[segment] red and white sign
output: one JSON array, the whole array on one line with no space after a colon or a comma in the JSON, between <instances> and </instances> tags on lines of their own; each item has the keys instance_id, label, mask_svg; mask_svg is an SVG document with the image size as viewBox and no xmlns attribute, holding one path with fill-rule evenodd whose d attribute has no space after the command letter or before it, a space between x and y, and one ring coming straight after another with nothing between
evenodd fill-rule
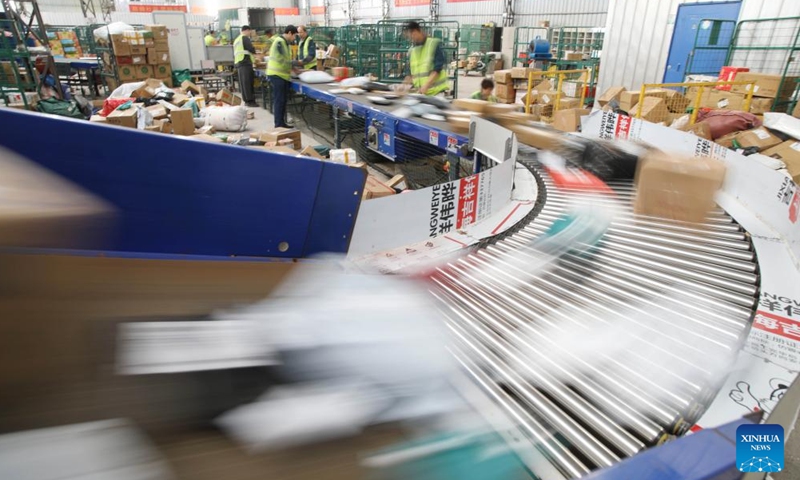
<instances>
[{"instance_id":1,"label":"red and white sign","mask_svg":"<svg viewBox=\"0 0 800 480\"><path fill-rule=\"evenodd\" d=\"M140 5L136 4L129 4L129 13L150 13L156 11L177 11L186 13L187 9L186 5L160 5L144 4Z\"/></svg>"},{"instance_id":2,"label":"red and white sign","mask_svg":"<svg viewBox=\"0 0 800 480\"><path fill-rule=\"evenodd\" d=\"M326 7L324 6L312 6L310 10L312 15L324 15L325 13Z\"/></svg>"},{"instance_id":3,"label":"red and white sign","mask_svg":"<svg viewBox=\"0 0 800 480\"><path fill-rule=\"evenodd\" d=\"M474 175L460 180L458 207L458 215L456 228L460 229L465 226L476 222L478 189L478 175Z\"/></svg>"},{"instance_id":4,"label":"red and white sign","mask_svg":"<svg viewBox=\"0 0 800 480\"><path fill-rule=\"evenodd\" d=\"M299 15L299 8L295 7L291 7L287 8L275 8L273 13L277 16L295 16Z\"/></svg>"},{"instance_id":5,"label":"red and white sign","mask_svg":"<svg viewBox=\"0 0 800 480\"><path fill-rule=\"evenodd\" d=\"M439 135L438 131L434 130L430 130L429 133L429 142L430 144L438 146L439 136Z\"/></svg>"},{"instance_id":6,"label":"red and white sign","mask_svg":"<svg viewBox=\"0 0 800 480\"><path fill-rule=\"evenodd\" d=\"M395 0L395 7L417 6L422 5L429 5L431 0Z\"/></svg>"}]
</instances>

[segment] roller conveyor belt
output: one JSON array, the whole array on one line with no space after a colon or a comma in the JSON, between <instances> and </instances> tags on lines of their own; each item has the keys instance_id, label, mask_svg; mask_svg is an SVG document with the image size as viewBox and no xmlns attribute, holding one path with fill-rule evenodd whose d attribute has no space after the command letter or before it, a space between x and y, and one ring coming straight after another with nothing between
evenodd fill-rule
<instances>
[{"instance_id":1,"label":"roller conveyor belt","mask_svg":"<svg viewBox=\"0 0 800 480\"><path fill-rule=\"evenodd\" d=\"M539 206L524 225L462 258L438 269L433 276L433 294L445 304L448 324L457 341L456 357L478 386L515 426L505 437L526 440L523 444L547 459L550 479L554 467L562 478L578 478L687 431L701 415L715 395L721 379L719 364L729 365L749 328L759 291L758 265L748 235L721 208L708 213L706 225L675 222L632 214L633 185L626 182L609 183L616 195L600 197L584 191L557 188L547 174L530 165L539 184ZM519 268L532 244L577 202L612 205L620 212L599 240L580 251L567 252L545 268L533 272ZM582 338L618 330L642 348L601 349L585 357L580 350ZM574 337L577 348L563 348ZM538 467L529 465L535 475Z\"/></svg>"}]
</instances>

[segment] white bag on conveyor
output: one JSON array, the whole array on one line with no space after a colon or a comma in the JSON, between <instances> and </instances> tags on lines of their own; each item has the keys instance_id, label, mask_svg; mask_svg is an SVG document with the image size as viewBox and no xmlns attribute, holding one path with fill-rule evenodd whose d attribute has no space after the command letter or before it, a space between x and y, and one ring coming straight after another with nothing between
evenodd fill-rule
<instances>
[{"instance_id":1,"label":"white bag on conveyor","mask_svg":"<svg viewBox=\"0 0 800 480\"><path fill-rule=\"evenodd\" d=\"M321 83L329 83L334 81L334 77L326 72L322 71L305 71L299 75L300 80L306 83L312 84Z\"/></svg>"},{"instance_id":2,"label":"white bag on conveyor","mask_svg":"<svg viewBox=\"0 0 800 480\"><path fill-rule=\"evenodd\" d=\"M235 132L239 132L245 130L247 126L247 110L245 106L242 105L238 106L210 106L200 111L200 115L205 121L203 124L213 126L216 131Z\"/></svg>"}]
</instances>

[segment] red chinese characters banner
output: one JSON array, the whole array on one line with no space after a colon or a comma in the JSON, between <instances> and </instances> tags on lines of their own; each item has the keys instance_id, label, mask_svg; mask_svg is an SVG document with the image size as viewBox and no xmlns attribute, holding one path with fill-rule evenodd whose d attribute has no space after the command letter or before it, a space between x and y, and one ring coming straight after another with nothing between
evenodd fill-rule
<instances>
[{"instance_id":1,"label":"red chinese characters banner","mask_svg":"<svg viewBox=\"0 0 800 480\"><path fill-rule=\"evenodd\" d=\"M447 0L447 3L455 3L466 2L485 1L489 1L487 0Z\"/></svg>"},{"instance_id":2,"label":"red chinese characters banner","mask_svg":"<svg viewBox=\"0 0 800 480\"><path fill-rule=\"evenodd\" d=\"M273 13L277 16L295 16L299 15L299 8L294 7L296 8L275 8Z\"/></svg>"},{"instance_id":3,"label":"red chinese characters banner","mask_svg":"<svg viewBox=\"0 0 800 480\"><path fill-rule=\"evenodd\" d=\"M187 9L186 5L149 5L151 4L143 5L129 4L129 13L150 13L156 11L177 11L186 13Z\"/></svg>"},{"instance_id":4,"label":"red chinese characters banner","mask_svg":"<svg viewBox=\"0 0 800 480\"><path fill-rule=\"evenodd\" d=\"M395 7L417 6L424 5L429 5L431 0L395 0Z\"/></svg>"},{"instance_id":5,"label":"red chinese characters banner","mask_svg":"<svg viewBox=\"0 0 800 480\"><path fill-rule=\"evenodd\" d=\"M312 6L311 9L311 14L314 15L324 15L325 13L325 7L323 6Z\"/></svg>"}]
</instances>

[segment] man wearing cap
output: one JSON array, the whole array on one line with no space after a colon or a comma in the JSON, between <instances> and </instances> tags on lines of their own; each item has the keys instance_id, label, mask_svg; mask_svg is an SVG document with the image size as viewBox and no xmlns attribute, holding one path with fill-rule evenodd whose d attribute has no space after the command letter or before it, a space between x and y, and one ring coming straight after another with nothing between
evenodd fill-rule
<instances>
[{"instance_id":1,"label":"man wearing cap","mask_svg":"<svg viewBox=\"0 0 800 480\"><path fill-rule=\"evenodd\" d=\"M274 127L292 127L286 123L286 106L291 82L292 60L292 55L289 44L294 42L298 30L295 26L289 25L284 30L283 35L274 37L270 50L269 59L267 70L267 75L272 86Z\"/></svg>"},{"instance_id":2,"label":"man wearing cap","mask_svg":"<svg viewBox=\"0 0 800 480\"><path fill-rule=\"evenodd\" d=\"M404 83L410 83L422 94L430 96L442 94L449 89L448 79L445 67L446 58L440 40L427 36L418 22L412 21L407 23L404 29L412 43L409 53L409 67L407 71L409 74L406 78Z\"/></svg>"},{"instance_id":3,"label":"man wearing cap","mask_svg":"<svg viewBox=\"0 0 800 480\"><path fill-rule=\"evenodd\" d=\"M249 26L245 25L241 27L241 33L233 42L234 47L235 65L237 69L239 81L243 99L246 105L252 107L257 107L253 87L254 78L253 65L253 59L255 52L250 36L251 30Z\"/></svg>"},{"instance_id":4,"label":"man wearing cap","mask_svg":"<svg viewBox=\"0 0 800 480\"><path fill-rule=\"evenodd\" d=\"M315 43L308 33L305 26L302 25L298 27L298 35L300 39L298 47L298 55L297 66L305 70L316 70L317 66L316 53L316 47Z\"/></svg>"}]
</instances>

